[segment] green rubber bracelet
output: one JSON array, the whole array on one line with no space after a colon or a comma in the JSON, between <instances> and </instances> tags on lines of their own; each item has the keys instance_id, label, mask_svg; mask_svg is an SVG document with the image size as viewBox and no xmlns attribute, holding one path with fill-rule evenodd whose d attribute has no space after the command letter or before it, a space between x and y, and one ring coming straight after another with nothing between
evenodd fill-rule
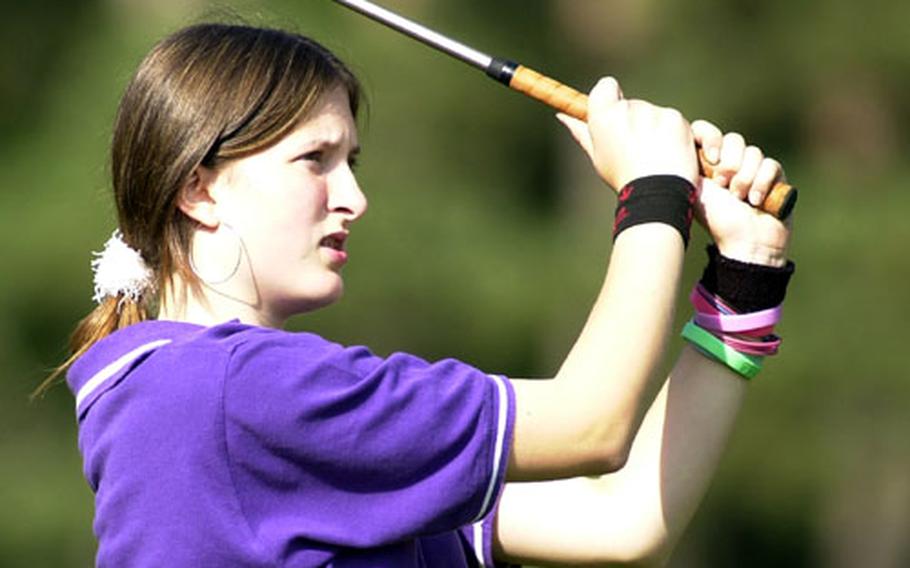
<instances>
[{"instance_id":1,"label":"green rubber bracelet","mask_svg":"<svg viewBox=\"0 0 910 568\"><path fill-rule=\"evenodd\" d=\"M723 343L723 341L690 320L683 328L681 336L705 354L724 364L731 369L747 379L753 379L762 368L762 358L742 353Z\"/></svg>"}]
</instances>

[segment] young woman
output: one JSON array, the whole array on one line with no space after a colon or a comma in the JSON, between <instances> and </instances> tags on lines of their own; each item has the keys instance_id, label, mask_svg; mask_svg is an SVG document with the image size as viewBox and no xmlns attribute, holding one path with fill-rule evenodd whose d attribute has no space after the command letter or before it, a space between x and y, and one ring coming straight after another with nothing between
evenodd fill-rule
<instances>
[{"instance_id":1,"label":"young woman","mask_svg":"<svg viewBox=\"0 0 910 568\"><path fill-rule=\"evenodd\" d=\"M561 117L607 183L621 191L608 270L599 296L574 347L553 379L528 381L492 376L453 359L430 363L400 352L382 359L362 347L343 347L312 334L282 331L288 317L333 303L341 297L348 238L368 206L351 168L359 150L355 121L361 88L344 64L308 38L273 30L207 23L185 29L161 41L145 58L123 96L111 146L118 230L94 262L96 309L77 327L67 381L75 396L84 473L96 496L95 526L98 566L471 566L499 561L583 564L661 562L681 533L708 483L746 388L745 376L776 348L768 315L759 335L723 328L779 305L791 270L786 264L787 226L751 208L781 175L780 166L735 134L725 135L706 122L687 123L677 111L624 99L615 80L605 79L592 91L588 124ZM700 289L702 319L681 356L667 381L657 373L670 329L692 212L710 229L716 245ZM715 157L719 179L699 178L695 142ZM734 345L738 358L725 355L719 344Z\"/></svg>"}]
</instances>

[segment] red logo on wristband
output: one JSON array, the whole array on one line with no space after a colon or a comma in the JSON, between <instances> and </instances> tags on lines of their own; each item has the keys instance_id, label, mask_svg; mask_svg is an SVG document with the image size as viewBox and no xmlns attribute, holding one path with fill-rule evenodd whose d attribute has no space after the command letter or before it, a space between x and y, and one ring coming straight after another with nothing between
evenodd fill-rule
<instances>
[{"instance_id":1,"label":"red logo on wristband","mask_svg":"<svg viewBox=\"0 0 910 568\"><path fill-rule=\"evenodd\" d=\"M618 198L620 202L626 201L631 195L634 190L634 186L630 183L625 186L620 192Z\"/></svg>"},{"instance_id":2,"label":"red logo on wristband","mask_svg":"<svg viewBox=\"0 0 910 568\"><path fill-rule=\"evenodd\" d=\"M619 227L622 222L629 216L629 212L626 207L622 207L616 212L613 230L614 238L616 235Z\"/></svg>"}]
</instances>

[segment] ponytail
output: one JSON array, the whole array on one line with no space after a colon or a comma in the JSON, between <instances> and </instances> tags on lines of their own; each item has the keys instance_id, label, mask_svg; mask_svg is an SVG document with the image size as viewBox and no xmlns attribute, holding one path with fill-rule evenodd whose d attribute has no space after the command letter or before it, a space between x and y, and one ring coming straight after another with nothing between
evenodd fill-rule
<instances>
[{"instance_id":1,"label":"ponytail","mask_svg":"<svg viewBox=\"0 0 910 568\"><path fill-rule=\"evenodd\" d=\"M43 397L47 392L65 373L72 364L97 342L118 330L149 319L149 309L144 301L135 301L125 296L116 297L108 296L80 321L71 336L69 345L70 355L66 361L54 369L50 375L40 383L30 396L32 400Z\"/></svg>"},{"instance_id":2,"label":"ponytail","mask_svg":"<svg viewBox=\"0 0 910 568\"><path fill-rule=\"evenodd\" d=\"M154 273L147 266L140 253L126 244L120 231L116 230L106 243L103 252L92 253L96 258L91 262L94 279L94 300L98 305L80 321L70 338L70 357L55 369L31 394L32 400L45 394L77 359L83 355L92 345L118 330L149 319L148 296L154 295Z\"/></svg>"}]
</instances>

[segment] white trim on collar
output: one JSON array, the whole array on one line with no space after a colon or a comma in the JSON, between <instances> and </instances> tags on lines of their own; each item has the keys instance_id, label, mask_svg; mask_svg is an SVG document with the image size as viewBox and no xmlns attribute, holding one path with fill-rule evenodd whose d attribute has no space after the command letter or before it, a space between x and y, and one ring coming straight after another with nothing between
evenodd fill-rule
<instances>
[{"instance_id":1,"label":"white trim on collar","mask_svg":"<svg viewBox=\"0 0 910 568\"><path fill-rule=\"evenodd\" d=\"M78 411L83 401L87 398L108 380L125 367L143 355L171 342L170 338L150 342L140 346L127 353L106 366L90 378L79 390L76 396L76 410Z\"/></svg>"}]
</instances>

